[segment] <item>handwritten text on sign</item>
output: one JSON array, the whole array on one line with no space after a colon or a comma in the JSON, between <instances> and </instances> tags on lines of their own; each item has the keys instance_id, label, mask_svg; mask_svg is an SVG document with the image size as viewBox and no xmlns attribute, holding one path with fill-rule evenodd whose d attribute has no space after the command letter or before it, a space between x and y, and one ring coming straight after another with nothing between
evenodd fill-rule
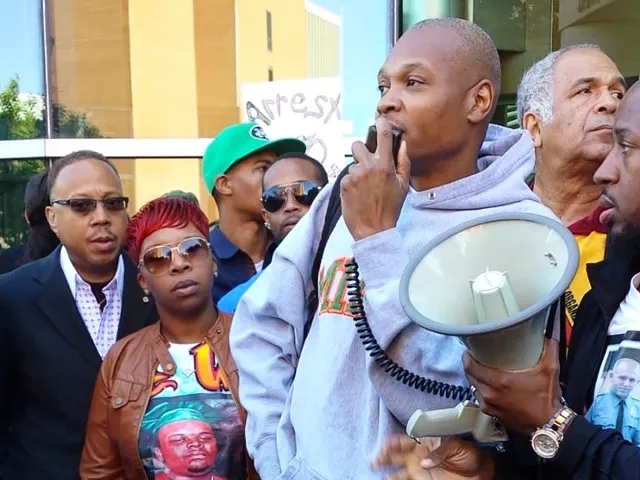
<instances>
[{"instance_id":1,"label":"handwritten text on sign","mask_svg":"<svg viewBox=\"0 0 640 480\"><path fill-rule=\"evenodd\" d=\"M336 120L341 121L341 117L340 106L341 94L338 94L334 97L329 97L325 95L318 95L308 101L304 93L299 92L291 96L290 102L288 97L278 93L274 98L264 98L261 102L262 111L252 101L247 101L245 107L248 119L255 121L261 121L268 125L274 120L283 116L283 109L289 109L292 113L300 115L304 118L312 117L321 120L325 125L335 116Z\"/></svg>"},{"instance_id":2,"label":"handwritten text on sign","mask_svg":"<svg viewBox=\"0 0 640 480\"><path fill-rule=\"evenodd\" d=\"M330 175L340 170L344 164L344 154L341 150L345 124L342 120L342 83L340 77L271 82L244 85L242 89L242 113L245 120L260 123L270 138L297 137L306 143L308 154L322 162Z\"/></svg>"}]
</instances>

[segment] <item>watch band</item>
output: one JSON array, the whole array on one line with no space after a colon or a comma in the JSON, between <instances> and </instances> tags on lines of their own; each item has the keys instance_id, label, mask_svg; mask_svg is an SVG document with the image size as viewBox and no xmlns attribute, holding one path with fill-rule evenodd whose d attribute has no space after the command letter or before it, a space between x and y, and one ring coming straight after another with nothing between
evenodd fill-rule
<instances>
[{"instance_id":1,"label":"watch band","mask_svg":"<svg viewBox=\"0 0 640 480\"><path fill-rule=\"evenodd\" d=\"M553 417L549 421L545 426L557 432L561 435L563 435L577 415L575 412L565 405L563 405Z\"/></svg>"}]
</instances>

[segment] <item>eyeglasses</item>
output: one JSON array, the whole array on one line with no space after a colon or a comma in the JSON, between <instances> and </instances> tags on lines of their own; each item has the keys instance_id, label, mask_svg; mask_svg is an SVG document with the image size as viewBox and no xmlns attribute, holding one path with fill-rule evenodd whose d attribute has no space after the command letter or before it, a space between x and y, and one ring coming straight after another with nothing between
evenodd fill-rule
<instances>
[{"instance_id":1,"label":"eyeglasses","mask_svg":"<svg viewBox=\"0 0 640 480\"><path fill-rule=\"evenodd\" d=\"M298 203L305 206L310 206L322 188L309 181L299 181L284 185L277 185L266 190L263 194L261 199L263 207L270 213L274 213L280 210L286 203L287 192L291 192Z\"/></svg>"},{"instance_id":2,"label":"eyeglasses","mask_svg":"<svg viewBox=\"0 0 640 480\"><path fill-rule=\"evenodd\" d=\"M160 275L166 273L170 268L174 260L174 254L178 254L184 259L194 263L206 259L211 255L209 243L203 238L199 237L191 237L183 240L177 245L173 246L169 245L162 245L153 247L144 252L138 266L143 267L152 275Z\"/></svg>"},{"instance_id":3,"label":"eyeglasses","mask_svg":"<svg viewBox=\"0 0 640 480\"><path fill-rule=\"evenodd\" d=\"M56 204L69 207L74 212L82 214L87 214L94 211L99 203L103 205L105 209L111 212L120 212L126 210L129 201L129 197L111 197L101 200L92 199L86 198L77 198L51 201L52 205Z\"/></svg>"}]
</instances>

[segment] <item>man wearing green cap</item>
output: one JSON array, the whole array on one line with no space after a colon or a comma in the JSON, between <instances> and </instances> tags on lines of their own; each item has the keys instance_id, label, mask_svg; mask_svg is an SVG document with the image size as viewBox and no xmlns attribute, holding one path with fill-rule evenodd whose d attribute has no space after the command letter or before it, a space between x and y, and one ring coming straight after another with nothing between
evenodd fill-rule
<instances>
[{"instance_id":1,"label":"man wearing green cap","mask_svg":"<svg viewBox=\"0 0 640 480\"><path fill-rule=\"evenodd\" d=\"M219 224L210 234L211 248L217 263L217 275L213 290L213 300L217 303L221 297L235 287L247 281L257 272L261 270L265 253L271 240L263 220L261 203L262 181L266 168L280 155L287 153L305 153L307 147L301 140L290 138L270 141L261 127L254 123L249 122L232 125L226 128L210 143L205 152L203 160L203 175L207 188L212 194L217 205L219 214Z\"/></svg>"}]
</instances>

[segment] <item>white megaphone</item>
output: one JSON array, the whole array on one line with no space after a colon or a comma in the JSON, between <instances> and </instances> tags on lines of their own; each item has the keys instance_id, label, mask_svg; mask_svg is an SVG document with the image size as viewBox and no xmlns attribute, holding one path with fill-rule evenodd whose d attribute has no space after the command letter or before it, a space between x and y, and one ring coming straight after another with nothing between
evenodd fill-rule
<instances>
[{"instance_id":1,"label":"white megaphone","mask_svg":"<svg viewBox=\"0 0 640 480\"><path fill-rule=\"evenodd\" d=\"M520 213L500 213L486 216L461 224L437 237L412 257L401 279L400 298L406 314L416 323L428 330L441 334L459 337L475 360L487 366L507 370L529 369L537 364L543 351L545 330L549 321L555 321L557 329L563 316L559 306L561 297L576 273L579 260L579 250L572 233L559 222L539 215ZM482 413L476 403L467 401L454 408L434 411L416 411L407 423L407 432L412 438L439 437L471 433L481 443L507 440L504 430L496 420Z\"/></svg>"}]
</instances>

